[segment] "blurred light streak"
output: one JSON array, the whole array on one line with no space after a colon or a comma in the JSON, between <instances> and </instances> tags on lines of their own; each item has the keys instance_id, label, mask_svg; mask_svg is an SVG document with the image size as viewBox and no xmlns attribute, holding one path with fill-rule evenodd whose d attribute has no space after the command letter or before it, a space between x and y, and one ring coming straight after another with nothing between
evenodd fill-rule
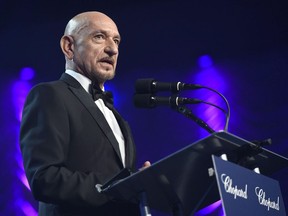
<instances>
[{"instance_id":1,"label":"blurred light streak","mask_svg":"<svg viewBox=\"0 0 288 216\"><path fill-rule=\"evenodd\" d=\"M227 87L226 81L224 79L221 75L221 70L217 69L213 62L212 58L208 55L199 56L198 63L199 68L197 72L192 74L188 79L189 83L199 84L213 89L223 94L224 94ZM216 131L223 130L225 126L225 116L223 112L214 107L204 104L196 105L191 107L192 112L202 119L212 128ZM226 108L224 100L218 95L214 92L210 91L207 89L200 89L189 93L190 97L199 99L208 102L212 103L221 107ZM216 215L220 216L224 215L222 207L222 202L220 200L216 202L197 212L195 216L210 215ZM209 133L205 130L199 127L199 138L206 137Z\"/></svg>"},{"instance_id":2,"label":"blurred light streak","mask_svg":"<svg viewBox=\"0 0 288 216\"><path fill-rule=\"evenodd\" d=\"M15 81L12 86L12 96L13 104L16 114L15 112L16 119L20 122L21 122L22 116L22 111L25 101L26 97L28 93L31 88L31 84L28 81L18 80L19 81Z\"/></svg>"},{"instance_id":3,"label":"blurred light streak","mask_svg":"<svg viewBox=\"0 0 288 216\"><path fill-rule=\"evenodd\" d=\"M30 203L22 199L18 199L15 204L16 204L16 206L20 207L21 211L27 216L37 216L38 214L37 212Z\"/></svg>"},{"instance_id":4,"label":"blurred light streak","mask_svg":"<svg viewBox=\"0 0 288 216\"><path fill-rule=\"evenodd\" d=\"M19 179L24 186L30 191L30 187L24 171L18 171L17 174L18 179Z\"/></svg>"},{"instance_id":5,"label":"blurred light streak","mask_svg":"<svg viewBox=\"0 0 288 216\"><path fill-rule=\"evenodd\" d=\"M222 208L222 201L220 200L204 208L197 212L195 216L202 216L211 214L217 210L218 208Z\"/></svg>"},{"instance_id":6,"label":"blurred light streak","mask_svg":"<svg viewBox=\"0 0 288 216\"><path fill-rule=\"evenodd\" d=\"M14 113L18 123L12 127L14 128L13 133L15 133L15 137L17 137L15 145L14 152L11 152L16 162L17 166L13 168L15 173L19 180L13 183L13 190L16 195L14 196L18 198L14 200L14 205L18 207L14 210L17 216L20 214L20 209L26 216L36 216L37 212L29 201L25 199L24 190L30 191L30 189L25 173L24 169L22 156L21 154L19 140L20 124L22 117L22 112L25 101L28 94L32 86L30 82L35 76L35 72L32 68L26 67L20 70L19 79L13 82L11 86L12 104L14 108Z\"/></svg>"},{"instance_id":7,"label":"blurred light streak","mask_svg":"<svg viewBox=\"0 0 288 216\"><path fill-rule=\"evenodd\" d=\"M204 55L199 57L198 62L199 70L194 74L190 76L189 80L192 80L192 83L199 84L214 89L223 94L227 86L225 81L221 75L220 71L215 67L212 58L208 55ZM202 105L193 106L192 111L194 113L199 117L203 119L208 125L216 131L223 130L225 126L225 115L221 111L214 107L204 104L200 104ZM221 107L225 108L223 99L213 92L206 89L200 89L192 93L194 98L196 96L197 100L198 99L215 104ZM200 139L208 135L206 131L199 129L200 135Z\"/></svg>"}]
</instances>

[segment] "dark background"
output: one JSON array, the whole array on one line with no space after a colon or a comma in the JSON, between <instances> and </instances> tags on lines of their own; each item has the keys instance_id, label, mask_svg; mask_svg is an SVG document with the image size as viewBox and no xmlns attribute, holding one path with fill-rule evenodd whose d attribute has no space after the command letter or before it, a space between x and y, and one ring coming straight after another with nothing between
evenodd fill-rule
<instances>
[{"instance_id":1,"label":"dark background","mask_svg":"<svg viewBox=\"0 0 288 216\"><path fill-rule=\"evenodd\" d=\"M209 134L192 121L177 113L168 107L158 107L154 109L138 109L133 106L134 83L136 79L152 77L159 81L196 83L195 82L215 88L226 96L231 106L231 116L229 132L248 140L272 138L273 144L267 148L288 158L288 132L287 128L288 112L287 82L288 74L288 8L286 0L231 0L157 1L95 1L90 0L34 1L27 1L0 0L0 40L1 104L1 129L4 133L1 143L1 166L3 178L0 183L0 199L5 203L13 203L15 187L13 172L13 151L17 151L17 131L18 123L13 119L10 87L19 77L19 71L24 67L32 67L37 73L31 84L58 79L64 70L64 58L60 49L59 42L67 22L76 14L84 11L97 10L104 12L117 23L122 38L116 78L106 85L113 91L118 109L131 125L138 151L138 167L146 160L150 160L152 163ZM287 169L274 175L280 182L284 198L288 203ZM214 61L212 67L217 73L212 74L198 64L199 57L207 55ZM195 108L200 117L205 113L200 110ZM24 192L24 196L31 200L29 193ZM2 206L0 213L9 211ZM220 78L222 83L215 84Z\"/></svg>"}]
</instances>

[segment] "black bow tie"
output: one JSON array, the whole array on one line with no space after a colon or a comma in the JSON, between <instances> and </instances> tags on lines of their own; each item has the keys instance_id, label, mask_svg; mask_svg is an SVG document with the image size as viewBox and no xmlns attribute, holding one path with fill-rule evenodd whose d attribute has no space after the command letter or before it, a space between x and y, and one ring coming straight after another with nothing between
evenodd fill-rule
<instances>
[{"instance_id":1,"label":"black bow tie","mask_svg":"<svg viewBox=\"0 0 288 216\"><path fill-rule=\"evenodd\" d=\"M91 94L94 101L98 100L100 98L102 99L107 107L112 106L113 106L113 96L112 92L108 91L102 91L97 84L91 83L89 86L89 93Z\"/></svg>"}]
</instances>

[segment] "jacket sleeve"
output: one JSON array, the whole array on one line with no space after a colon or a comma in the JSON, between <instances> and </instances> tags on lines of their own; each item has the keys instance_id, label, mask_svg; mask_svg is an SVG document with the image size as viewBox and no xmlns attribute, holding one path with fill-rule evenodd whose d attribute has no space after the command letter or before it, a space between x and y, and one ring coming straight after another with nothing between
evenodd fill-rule
<instances>
[{"instance_id":1,"label":"jacket sleeve","mask_svg":"<svg viewBox=\"0 0 288 216\"><path fill-rule=\"evenodd\" d=\"M105 204L109 199L104 195L97 192L95 185L100 182L96 172L82 172L69 170L64 162L69 150L70 135L69 124L69 116L60 93L47 84L42 84L33 88L27 97L23 112L20 134L20 145L23 157L24 165L27 177L33 194L36 199L47 203L98 206Z\"/></svg>"}]
</instances>

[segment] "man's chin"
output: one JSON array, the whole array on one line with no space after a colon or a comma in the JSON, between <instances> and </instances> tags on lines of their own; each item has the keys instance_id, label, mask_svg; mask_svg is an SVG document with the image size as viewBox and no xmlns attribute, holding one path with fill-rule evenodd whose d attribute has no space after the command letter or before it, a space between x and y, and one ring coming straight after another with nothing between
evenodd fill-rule
<instances>
[{"instance_id":1,"label":"man's chin","mask_svg":"<svg viewBox=\"0 0 288 216\"><path fill-rule=\"evenodd\" d=\"M104 82L108 80L112 80L114 78L116 73L114 72L116 71L103 71L100 73L95 73L95 76L98 81Z\"/></svg>"},{"instance_id":2,"label":"man's chin","mask_svg":"<svg viewBox=\"0 0 288 216\"><path fill-rule=\"evenodd\" d=\"M114 70L112 71L106 71L108 72L103 75L105 76L107 80L110 80L114 78L115 76L115 71Z\"/></svg>"}]
</instances>

